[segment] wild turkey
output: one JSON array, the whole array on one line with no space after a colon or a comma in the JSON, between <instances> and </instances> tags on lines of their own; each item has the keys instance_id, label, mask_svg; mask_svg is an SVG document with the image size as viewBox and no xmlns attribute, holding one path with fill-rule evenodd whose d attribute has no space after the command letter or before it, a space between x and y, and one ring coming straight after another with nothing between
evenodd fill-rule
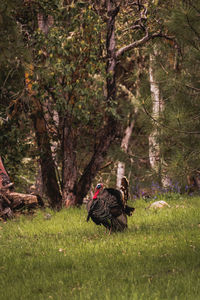
<instances>
[{"instance_id":1,"label":"wild turkey","mask_svg":"<svg viewBox=\"0 0 200 300\"><path fill-rule=\"evenodd\" d=\"M127 215L130 217L135 209L127 205L128 195L128 183L125 177L122 179L120 191L116 189L110 188L103 188L103 184L99 183L95 189L95 193L92 200L89 203L87 207L88 212L87 221L91 218L94 223L98 225L102 225L109 229L109 233L116 231L122 231L127 228Z\"/></svg>"}]
</instances>

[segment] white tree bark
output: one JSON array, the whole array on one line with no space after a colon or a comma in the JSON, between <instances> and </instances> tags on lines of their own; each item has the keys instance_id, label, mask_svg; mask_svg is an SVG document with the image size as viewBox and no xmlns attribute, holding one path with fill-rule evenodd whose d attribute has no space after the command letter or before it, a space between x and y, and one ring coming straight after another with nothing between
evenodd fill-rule
<instances>
[{"instance_id":1,"label":"white tree bark","mask_svg":"<svg viewBox=\"0 0 200 300\"><path fill-rule=\"evenodd\" d=\"M155 76L155 62L157 53L156 49L154 49L154 53L150 54L149 67L149 77L151 94L152 104L153 129L150 135L149 136L149 159L150 165L153 171L154 171L160 176L160 180L162 184L163 187L166 187L170 185L170 180L166 173L165 174L164 163L161 158L160 143L159 139L160 137L159 127L158 124L160 116L164 109L164 103L160 90L159 84Z\"/></svg>"},{"instance_id":2,"label":"white tree bark","mask_svg":"<svg viewBox=\"0 0 200 300\"><path fill-rule=\"evenodd\" d=\"M128 148L130 139L131 137L135 122L133 119L130 124L131 125L128 125L125 131L125 134L122 140L121 145L121 149L126 153L128 152ZM119 190L121 186L121 181L122 179L125 175L125 163L121 161L118 162L117 171L117 181L116 185Z\"/></svg>"},{"instance_id":3,"label":"white tree bark","mask_svg":"<svg viewBox=\"0 0 200 300\"><path fill-rule=\"evenodd\" d=\"M150 135L149 136L149 159L151 167L154 171L158 174L160 170L160 145L158 140L159 138L158 126L157 122L158 122L162 106L161 104L162 102L159 86L158 82L156 80L154 67L155 69L155 54L150 54L149 67L149 75L150 85L152 104L152 111L153 125L153 129Z\"/></svg>"},{"instance_id":4,"label":"white tree bark","mask_svg":"<svg viewBox=\"0 0 200 300\"><path fill-rule=\"evenodd\" d=\"M134 111L133 118L130 123L127 127L125 131L124 136L121 143L121 149L126 153L128 152L128 148L132 133L135 123L135 119L138 112L139 105L139 101L137 99L124 85L120 85L121 90L126 93L128 97L130 102L135 106ZM119 190L121 186L121 181L122 179L125 175L125 163L121 161L119 161L117 167L117 175L116 186Z\"/></svg>"},{"instance_id":5,"label":"white tree bark","mask_svg":"<svg viewBox=\"0 0 200 300\"><path fill-rule=\"evenodd\" d=\"M117 167L117 180L116 185L117 189L120 189L121 185L121 180L125 175L125 163L120 161L119 160Z\"/></svg>"}]
</instances>

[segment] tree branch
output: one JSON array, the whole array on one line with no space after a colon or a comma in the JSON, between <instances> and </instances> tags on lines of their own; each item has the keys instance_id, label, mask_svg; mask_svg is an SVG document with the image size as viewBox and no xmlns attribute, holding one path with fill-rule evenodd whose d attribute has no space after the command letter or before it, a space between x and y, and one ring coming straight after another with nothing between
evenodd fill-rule
<instances>
[{"instance_id":1,"label":"tree branch","mask_svg":"<svg viewBox=\"0 0 200 300\"><path fill-rule=\"evenodd\" d=\"M174 38L163 34L161 32L152 34L148 34L150 33L147 31L145 36L139 40L135 41L132 43L119 49L116 53L116 57L118 58L121 55L125 53L125 52L138 47L144 44L150 40L158 37L163 38L169 40L174 40Z\"/></svg>"},{"instance_id":2,"label":"tree branch","mask_svg":"<svg viewBox=\"0 0 200 300\"><path fill-rule=\"evenodd\" d=\"M139 40L135 41L132 43L119 49L116 53L116 57L118 57L127 51L131 50L131 49L135 48L144 44L152 38L152 36L150 36L148 32L147 32L145 36Z\"/></svg>"}]
</instances>

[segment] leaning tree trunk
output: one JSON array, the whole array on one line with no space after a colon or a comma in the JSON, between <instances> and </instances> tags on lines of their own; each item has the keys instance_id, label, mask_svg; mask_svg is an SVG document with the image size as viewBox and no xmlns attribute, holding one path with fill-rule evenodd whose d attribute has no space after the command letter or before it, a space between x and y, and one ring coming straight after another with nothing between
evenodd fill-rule
<instances>
[{"instance_id":1,"label":"leaning tree trunk","mask_svg":"<svg viewBox=\"0 0 200 300\"><path fill-rule=\"evenodd\" d=\"M98 171L99 171L106 156L109 148L111 144L114 140L116 136L117 130L117 124L116 120L112 120L110 119L107 123L106 127L102 130L102 133L99 141L95 148L94 154L93 155L89 163L85 169L77 185L76 193L77 205L81 205L83 201L83 199L87 194L90 188L92 181L95 177Z\"/></svg>"},{"instance_id":2,"label":"leaning tree trunk","mask_svg":"<svg viewBox=\"0 0 200 300\"><path fill-rule=\"evenodd\" d=\"M90 188L92 181L101 167L109 148L111 144L115 139L118 131L118 123L115 117L110 113L105 113L105 125L102 129L98 140L94 148L94 152L89 163L86 167L78 183L77 184L75 192L76 196L76 205L81 205ZM107 13L108 17L107 24L107 35L106 39L107 59L107 64L106 68L107 80L106 91L107 93L105 101L108 108L114 104L116 97L116 61L117 63L115 44L116 46L115 35L115 18L119 11L119 7L111 0L106 0L107 8ZM68 206L75 204L73 202L69 202Z\"/></svg>"}]
</instances>

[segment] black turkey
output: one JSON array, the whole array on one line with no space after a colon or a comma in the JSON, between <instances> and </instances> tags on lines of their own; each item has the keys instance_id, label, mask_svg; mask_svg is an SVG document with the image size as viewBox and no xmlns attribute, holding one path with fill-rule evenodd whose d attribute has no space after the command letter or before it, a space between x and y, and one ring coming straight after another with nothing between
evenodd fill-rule
<instances>
[{"instance_id":1,"label":"black turkey","mask_svg":"<svg viewBox=\"0 0 200 300\"><path fill-rule=\"evenodd\" d=\"M99 183L95 189L95 193L92 200L88 204L87 208L88 212L87 221L91 218L94 223L98 225L102 225L106 227L110 231L108 232L122 231L127 228L127 215L130 217L135 209L127 205L128 195L128 183L125 177L123 177L120 190L112 188L103 188L103 184Z\"/></svg>"}]
</instances>

